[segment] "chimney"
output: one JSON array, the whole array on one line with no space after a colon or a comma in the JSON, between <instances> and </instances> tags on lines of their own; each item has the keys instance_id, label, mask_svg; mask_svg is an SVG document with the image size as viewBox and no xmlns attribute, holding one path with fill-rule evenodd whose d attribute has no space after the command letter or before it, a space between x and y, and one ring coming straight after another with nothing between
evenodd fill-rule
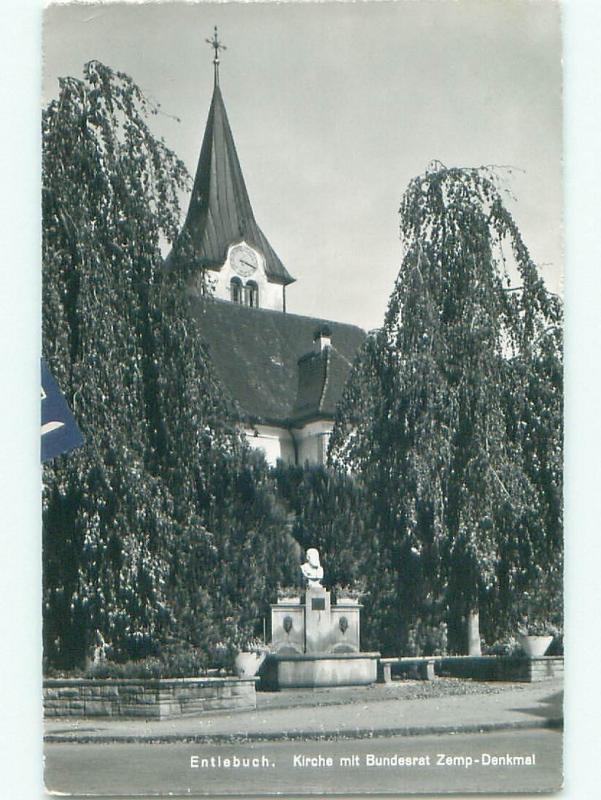
<instances>
[{"instance_id":1,"label":"chimney","mask_svg":"<svg viewBox=\"0 0 601 800\"><path fill-rule=\"evenodd\" d=\"M325 324L317 328L313 335L314 349L317 353L323 352L326 348L331 347L331 338L332 334L330 328Z\"/></svg>"}]
</instances>

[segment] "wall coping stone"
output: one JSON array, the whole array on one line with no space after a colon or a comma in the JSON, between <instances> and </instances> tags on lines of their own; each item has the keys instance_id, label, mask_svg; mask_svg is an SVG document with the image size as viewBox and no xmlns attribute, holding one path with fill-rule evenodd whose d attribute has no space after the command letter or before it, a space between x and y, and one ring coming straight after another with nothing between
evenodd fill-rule
<instances>
[{"instance_id":1,"label":"wall coping stone","mask_svg":"<svg viewBox=\"0 0 601 800\"><path fill-rule=\"evenodd\" d=\"M408 664L417 662L436 661L467 661L472 660L480 662L493 663L501 661L521 663L525 662L534 663L539 662L543 664L546 663L564 661L564 655L530 657L525 655L516 655L512 656L504 655L484 655L480 656L460 655L433 655L430 656L383 657L379 659L382 663L399 664Z\"/></svg>"},{"instance_id":2,"label":"wall coping stone","mask_svg":"<svg viewBox=\"0 0 601 800\"><path fill-rule=\"evenodd\" d=\"M419 657L424 659L440 661L461 661L473 660L478 661L492 663L501 661L521 663L525 662L534 663L538 662L542 663L557 662L565 660L563 655L551 656L538 656L532 657L524 655L484 655L480 656L458 655L452 655L450 656L441 656ZM390 659L391 661L418 660L418 657L410 658L404 659Z\"/></svg>"},{"instance_id":3,"label":"wall coping stone","mask_svg":"<svg viewBox=\"0 0 601 800\"><path fill-rule=\"evenodd\" d=\"M217 687L239 683L255 684L259 680L259 676L239 678L235 676L221 677L204 677L200 676L187 678L66 678L44 678L43 683L43 688L63 688L83 686L112 686L123 685L135 687L162 688L168 688L188 685L193 686L203 685Z\"/></svg>"}]
</instances>

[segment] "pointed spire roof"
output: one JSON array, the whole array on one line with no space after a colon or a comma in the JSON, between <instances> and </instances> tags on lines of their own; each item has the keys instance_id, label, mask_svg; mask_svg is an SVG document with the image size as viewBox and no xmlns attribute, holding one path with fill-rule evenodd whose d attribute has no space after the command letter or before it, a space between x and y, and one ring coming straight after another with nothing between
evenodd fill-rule
<instances>
[{"instance_id":1,"label":"pointed spire roof","mask_svg":"<svg viewBox=\"0 0 601 800\"><path fill-rule=\"evenodd\" d=\"M218 73L216 68L214 89L188 211L183 230L188 234L197 256L204 265L210 268L219 268L224 263L230 246L243 240L261 252L264 257L266 274L270 281L286 285L294 281L256 222L246 187L218 81Z\"/></svg>"}]
</instances>

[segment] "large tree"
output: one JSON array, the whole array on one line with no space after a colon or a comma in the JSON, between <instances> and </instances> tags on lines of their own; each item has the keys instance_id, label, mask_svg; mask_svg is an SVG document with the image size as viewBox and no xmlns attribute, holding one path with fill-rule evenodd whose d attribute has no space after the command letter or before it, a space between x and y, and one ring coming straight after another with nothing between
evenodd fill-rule
<instances>
[{"instance_id":1,"label":"large tree","mask_svg":"<svg viewBox=\"0 0 601 800\"><path fill-rule=\"evenodd\" d=\"M151 296L157 284L161 234L173 238L179 218L176 189L185 187L187 178L183 165L150 133L145 116L145 101L133 82L94 61L84 67L84 79L62 78L59 97L48 106L43 116L43 352L73 411L84 436L85 446L44 466L44 591L45 653L51 660L76 661L82 658L97 628L110 640L136 639L142 644L166 621L164 587L168 566L161 552L168 534L171 499L147 467L150 435L146 406L153 403L148 377L153 373Z\"/></svg>"},{"instance_id":2,"label":"large tree","mask_svg":"<svg viewBox=\"0 0 601 800\"><path fill-rule=\"evenodd\" d=\"M50 662L71 664L82 660L98 630L121 657L145 653L176 637L208 650L210 643L258 626L276 581L289 566L287 540L278 538L280 513L264 462L250 453L236 426L236 411L215 376L185 291L186 276L182 271L164 277L160 241L174 241L180 219L178 192L189 187L189 176L180 160L152 135L147 116L154 111L130 78L95 61L85 65L83 80L61 79L59 96L43 114L43 352L83 432L85 444L44 467L44 651Z\"/></svg>"},{"instance_id":3,"label":"large tree","mask_svg":"<svg viewBox=\"0 0 601 800\"><path fill-rule=\"evenodd\" d=\"M462 620L476 621L479 608L489 612L483 628L493 638L504 618L508 624L516 594L526 589L534 572L549 568L561 558L561 303L544 288L514 220L503 202L496 176L488 170L448 169L439 164L411 182L401 204L400 217L404 256L382 329L367 341L348 383L331 444L331 463L356 472L373 498L373 516L378 555L371 577L369 606L373 625L380 626L383 647L397 651L407 644L412 627L449 621L452 647L464 649Z\"/></svg>"}]
</instances>

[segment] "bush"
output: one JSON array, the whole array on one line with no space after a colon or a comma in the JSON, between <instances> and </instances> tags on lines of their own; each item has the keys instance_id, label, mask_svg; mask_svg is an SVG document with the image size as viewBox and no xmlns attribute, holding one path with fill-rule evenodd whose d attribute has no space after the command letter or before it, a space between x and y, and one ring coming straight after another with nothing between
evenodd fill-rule
<instances>
[{"instance_id":1,"label":"bush","mask_svg":"<svg viewBox=\"0 0 601 800\"><path fill-rule=\"evenodd\" d=\"M201 648L194 648L180 644L165 646L159 654L141 659L122 662L104 660L94 663L83 672L84 677L90 678L143 679L176 678L197 677L206 673L209 662L208 656Z\"/></svg>"},{"instance_id":2,"label":"bush","mask_svg":"<svg viewBox=\"0 0 601 800\"><path fill-rule=\"evenodd\" d=\"M483 655L506 656L515 656L521 654L521 648L516 638L512 636L507 638L495 641L493 644L483 646Z\"/></svg>"},{"instance_id":3,"label":"bush","mask_svg":"<svg viewBox=\"0 0 601 800\"><path fill-rule=\"evenodd\" d=\"M121 663L107 660L93 664L83 672L83 677L87 678L108 679L106 678L121 679L154 679L166 677L165 670L165 665L157 657L149 657L144 659L136 661L129 661ZM176 677L170 674L169 677Z\"/></svg>"}]
</instances>

